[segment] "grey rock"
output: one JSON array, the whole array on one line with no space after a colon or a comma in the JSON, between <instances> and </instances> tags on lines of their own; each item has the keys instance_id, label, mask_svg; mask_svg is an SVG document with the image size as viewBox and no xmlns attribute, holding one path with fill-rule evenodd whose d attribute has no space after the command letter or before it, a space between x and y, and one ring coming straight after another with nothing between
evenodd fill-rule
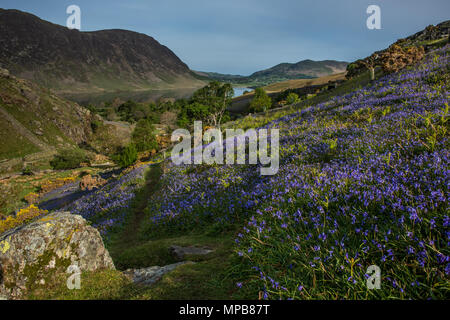
<instances>
[{"instance_id":1,"label":"grey rock","mask_svg":"<svg viewBox=\"0 0 450 320\"><path fill-rule=\"evenodd\" d=\"M174 245L170 247L171 254L178 259L181 260L187 255L205 255L210 253L214 251L214 250L207 248L202 248L191 246L187 247L183 247Z\"/></svg>"},{"instance_id":2,"label":"grey rock","mask_svg":"<svg viewBox=\"0 0 450 320\"><path fill-rule=\"evenodd\" d=\"M189 261L181 262L164 266L162 267L158 266L154 266L146 268L136 269L129 269L123 272L127 276L136 284L145 285L151 285L155 283L161 279L163 275L172 271L178 267L185 264L190 264L194 263Z\"/></svg>"},{"instance_id":3,"label":"grey rock","mask_svg":"<svg viewBox=\"0 0 450 320\"><path fill-rule=\"evenodd\" d=\"M9 77L10 75L10 74L9 70L5 69L4 69L0 67L0 76L5 77Z\"/></svg>"},{"instance_id":4,"label":"grey rock","mask_svg":"<svg viewBox=\"0 0 450 320\"><path fill-rule=\"evenodd\" d=\"M88 225L85 219L78 215L74 215L69 212L55 212L41 218L29 224L6 232L0 235L0 296L4 296L10 299L20 299L31 288L35 288L54 279L59 275L65 274L69 265L77 265L81 271L93 271L101 269L114 269L114 264L108 252L105 248L98 230Z\"/></svg>"}]
</instances>

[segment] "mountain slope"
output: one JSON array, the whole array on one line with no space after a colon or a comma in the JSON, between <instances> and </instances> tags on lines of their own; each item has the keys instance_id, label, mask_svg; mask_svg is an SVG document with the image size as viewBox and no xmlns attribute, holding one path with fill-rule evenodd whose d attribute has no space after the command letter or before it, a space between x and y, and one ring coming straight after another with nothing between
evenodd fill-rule
<instances>
[{"instance_id":1,"label":"mountain slope","mask_svg":"<svg viewBox=\"0 0 450 320\"><path fill-rule=\"evenodd\" d=\"M19 77L31 80L60 92L89 91L96 91L122 89L132 90L137 89L184 86L184 87L199 86L200 82L183 62L168 48L160 44L152 37L131 31L121 30L105 30L90 32L82 32L74 30L42 20L31 14L15 10L6 10L0 9L0 48L0 65Z\"/></svg>"},{"instance_id":2,"label":"mountain slope","mask_svg":"<svg viewBox=\"0 0 450 320\"><path fill-rule=\"evenodd\" d=\"M62 99L28 81L11 76L7 70L0 69L0 163L13 158L20 158L37 153L46 153L50 154L57 149L73 147L80 143L87 141L91 133L91 126L92 114L87 110L74 103Z\"/></svg>"}]
</instances>

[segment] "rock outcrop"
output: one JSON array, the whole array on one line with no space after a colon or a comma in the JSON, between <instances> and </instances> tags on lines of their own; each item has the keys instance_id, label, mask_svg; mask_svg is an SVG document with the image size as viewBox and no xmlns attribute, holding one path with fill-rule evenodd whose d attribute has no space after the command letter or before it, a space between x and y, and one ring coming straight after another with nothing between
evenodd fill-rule
<instances>
[{"instance_id":1,"label":"rock outcrop","mask_svg":"<svg viewBox=\"0 0 450 320\"><path fill-rule=\"evenodd\" d=\"M92 190L100 187L104 185L107 181L99 176L85 175L87 176L82 177L82 178L79 184L80 189L84 191L87 190L91 191Z\"/></svg>"},{"instance_id":2,"label":"rock outcrop","mask_svg":"<svg viewBox=\"0 0 450 320\"><path fill-rule=\"evenodd\" d=\"M96 229L88 225L86 220L78 215L73 215L68 212L55 212L24 226L6 232L0 236L0 297L11 299L19 299L25 296L28 291L41 287L45 289L45 284L56 279L67 279L69 275L60 277L68 271L69 266L77 266L81 272L86 271L93 271L101 269L114 269L114 264L108 252L105 248L99 233Z\"/></svg>"},{"instance_id":3,"label":"rock outcrop","mask_svg":"<svg viewBox=\"0 0 450 320\"><path fill-rule=\"evenodd\" d=\"M202 248L191 246L187 247L183 247L174 245L169 248L171 252L174 257L180 260L184 259L186 255L206 255L214 251L214 250L207 248Z\"/></svg>"},{"instance_id":4,"label":"rock outcrop","mask_svg":"<svg viewBox=\"0 0 450 320\"><path fill-rule=\"evenodd\" d=\"M134 283L140 285L151 285L156 283L162 278L164 274L168 273L174 270L178 267L185 264L192 264L195 262L186 261L176 263L160 267L161 266L154 266L146 268L136 269L129 269L123 272L125 276L127 276Z\"/></svg>"}]
</instances>

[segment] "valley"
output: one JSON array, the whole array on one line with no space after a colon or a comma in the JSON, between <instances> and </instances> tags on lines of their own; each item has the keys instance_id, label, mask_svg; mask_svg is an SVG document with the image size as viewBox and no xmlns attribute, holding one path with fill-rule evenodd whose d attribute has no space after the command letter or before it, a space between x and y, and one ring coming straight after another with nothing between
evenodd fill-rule
<instances>
[{"instance_id":1,"label":"valley","mask_svg":"<svg viewBox=\"0 0 450 320\"><path fill-rule=\"evenodd\" d=\"M146 300L403 300L448 299L449 279L449 133L450 61L449 20L429 27L354 62L331 60L302 60L296 63L283 63L247 76L194 71L167 47L145 34L120 29L93 31L70 30L22 11L0 9L0 268L0 299ZM235 149L221 148L222 156L232 155L233 163L174 164L171 151L181 139L171 139L175 129L193 132L194 121L202 121L202 134L212 129L242 129L235 139L244 141L244 164L235 164ZM268 142L256 137L257 146L279 144L269 152L278 152L279 169L275 175L260 175L263 163L252 164L245 129L259 134L265 129L269 130ZM382 266L382 290L372 290L367 286L368 266ZM67 270L80 260L81 287L74 291L67 284ZM205 139L199 149L203 152L215 144ZM195 158L191 148L186 157Z\"/></svg>"}]
</instances>

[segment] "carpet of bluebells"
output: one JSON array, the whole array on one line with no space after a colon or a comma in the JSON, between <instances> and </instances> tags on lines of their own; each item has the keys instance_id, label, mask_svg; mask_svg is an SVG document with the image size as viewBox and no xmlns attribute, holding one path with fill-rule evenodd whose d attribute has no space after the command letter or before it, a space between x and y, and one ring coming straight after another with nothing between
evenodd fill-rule
<instances>
[{"instance_id":1,"label":"carpet of bluebells","mask_svg":"<svg viewBox=\"0 0 450 320\"><path fill-rule=\"evenodd\" d=\"M101 188L81 198L70 204L63 209L82 216L86 219L91 222L94 227L98 229L104 238L107 239L111 231L120 229L124 224L129 213L129 207L135 196L136 191L141 188L145 181L145 175L148 165L144 165L132 171L124 174L118 179L105 185Z\"/></svg>"},{"instance_id":2,"label":"carpet of bluebells","mask_svg":"<svg viewBox=\"0 0 450 320\"><path fill-rule=\"evenodd\" d=\"M429 53L421 64L381 78L369 86L320 104L309 107L271 122L263 128L280 128L280 169L274 176L261 176L258 165L172 165L161 178L162 188L150 202L141 232L149 236L213 228L219 232L230 226L241 226L235 236L237 261L246 272L237 286L265 299L367 299L396 298L407 299L450 298L449 289L450 264L449 259L450 229L449 195L450 181L448 129L449 125L449 45ZM144 179L145 167L141 167L72 204L68 209L87 218L105 234L117 225L123 224L130 201ZM381 289L368 290L366 268L376 264L381 270Z\"/></svg>"},{"instance_id":3,"label":"carpet of bluebells","mask_svg":"<svg viewBox=\"0 0 450 320\"><path fill-rule=\"evenodd\" d=\"M421 64L381 78L369 86L278 119L264 127L280 129L280 170L275 176L261 176L256 165L191 165L173 166L162 178L165 186L148 210L145 232L149 234L174 230L196 230L202 226L241 225L241 231L236 236L236 252L249 274L237 286L243 290L253 290L266 299L365 299L393 298L410 299L450 298L449 227L449 147L448 143L449 45L429 53ZM381 270L381 290L368 290L366 268L376 264Z\"/></svg>"}]
</instances>

